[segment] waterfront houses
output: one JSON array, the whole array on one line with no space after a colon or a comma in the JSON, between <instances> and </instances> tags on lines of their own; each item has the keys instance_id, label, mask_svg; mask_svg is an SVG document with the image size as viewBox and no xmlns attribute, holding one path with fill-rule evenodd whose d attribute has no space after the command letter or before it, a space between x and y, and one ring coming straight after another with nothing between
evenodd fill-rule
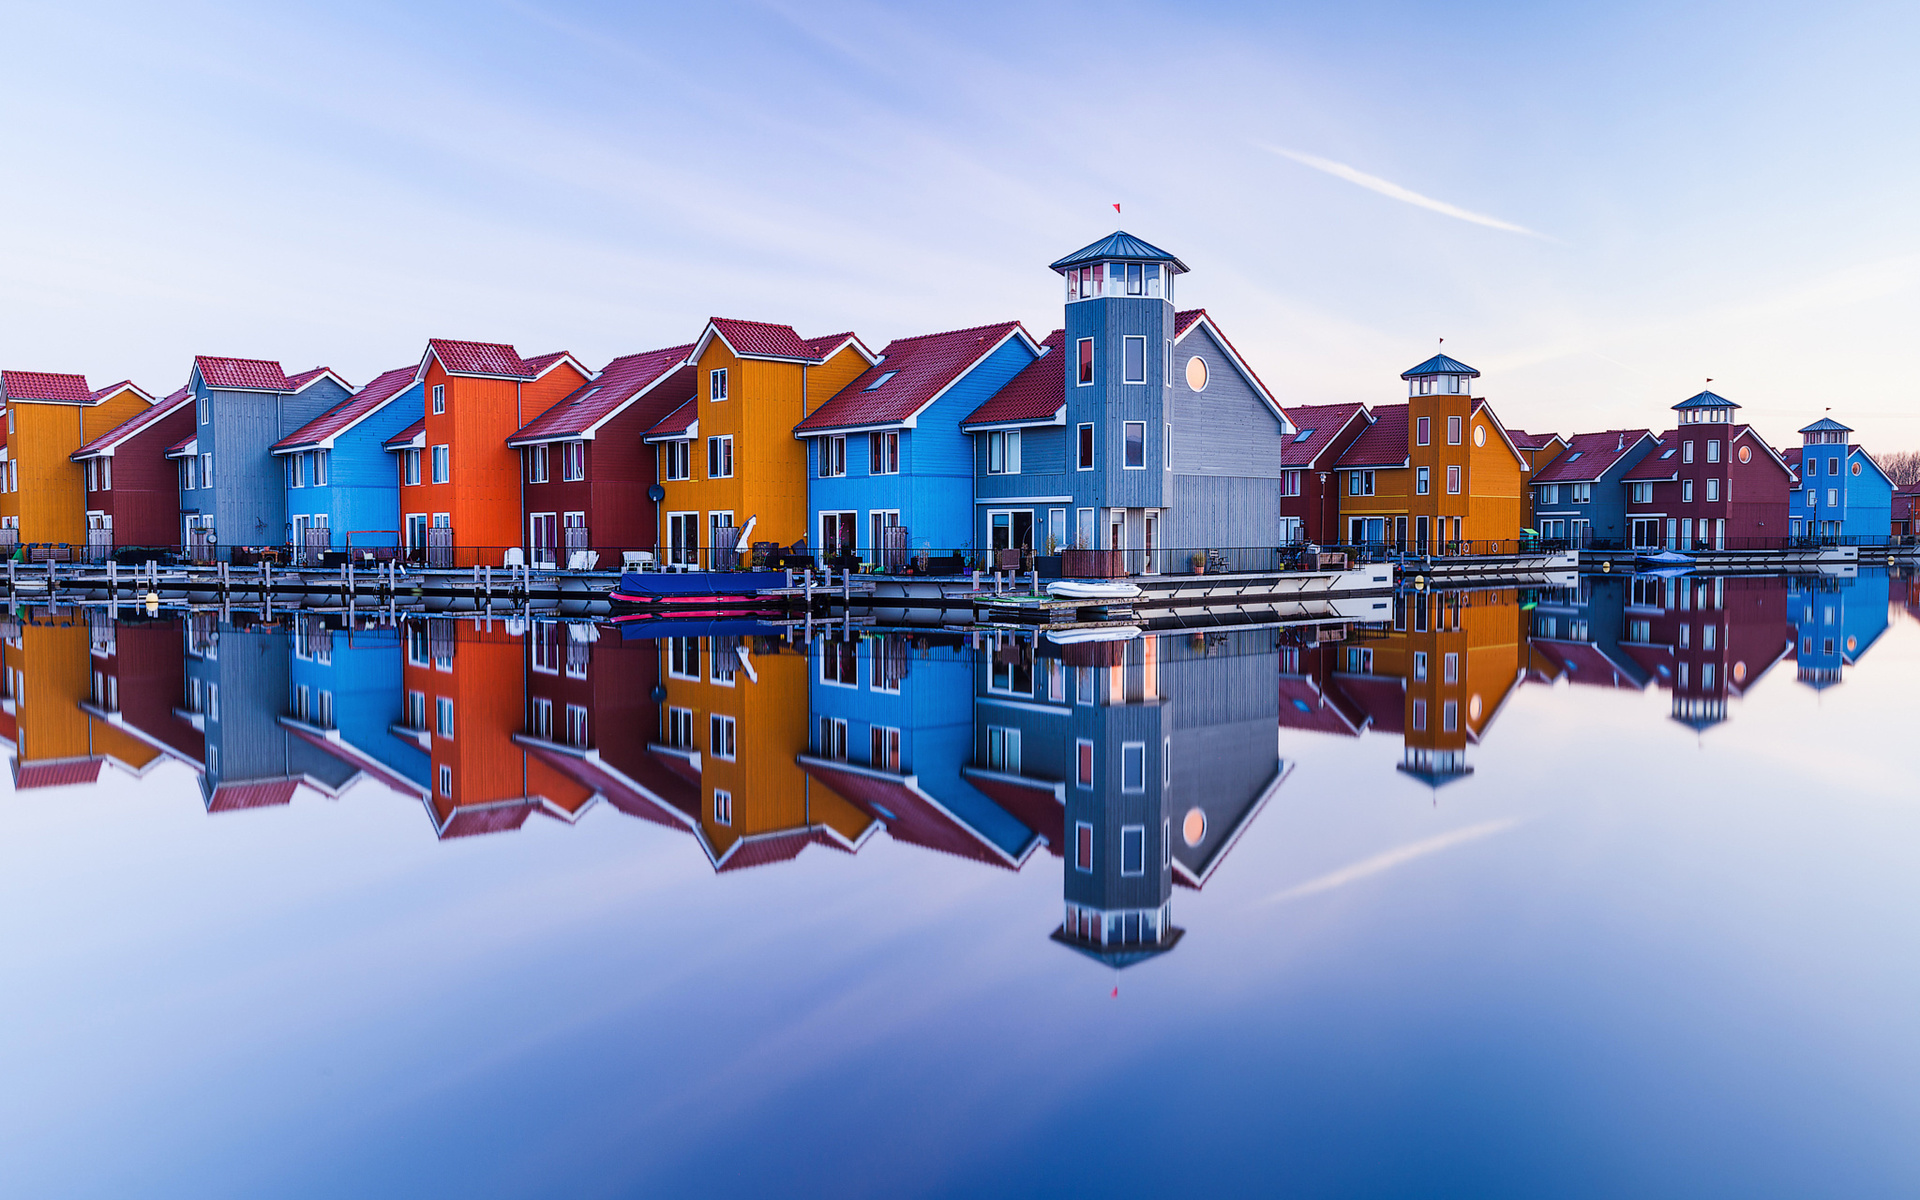
<instances>
[{"instance_id":1,"label":"waterfront houses","mask_svg":"<svg viewBox=\"0 0 1920 1200\"><path fill-rule=\"evenodd\" d=\"M685 361L693 347L688 344L617 357L561 401L517 430L507 441L521 456L528 563L537 566L617 566L626 551L652 551L658 542L658 505L650 493L661 477L687 478L686 444L669 449L647 444L643 437L664 417L692 400L695 369Z\"/></svg>"},{"instance_id":2,"label":"waterfront houses","mask_svg":"<svg viewBox=\"0 0 1920 1200\"><path fill-rule=\"evenodd\" d=\"M128 381L99 390L89 389L84 375L9 370L0 372L0 402L4 402L6 429L3 488L0 492L0 531L0 544L32 543L77 546L87 545L87 485L97 468L83 468L72 457L82 446L149 408L152 397Z\"/></svg>"},{"instance_id":3,"label":"waterfront houses","mask_svg":"<svg viewBox=\"0 0 1920 1200\"><path fill-rule=\"evenodd\" d=\"M1787 462L1794 473L1788 508L1789 535L1796 543L1804 540L1852 542L1878 540L1888 535L1893 517L1894 481L1863 448L1850 442L1851 428L1827 417L1801 428L1802 446L1788 450Z\"/></svg>"},{"instance_id":4,"label":"waterfront houses","mask_svg":"<svg viewBox=\"0 0 1920 1200\"><path fill-rule=\"evenodd\" d=\"M399 486L384 441L423 416L423 387L413 366L390 369L275 443L271 451L283 466L291 545L301 562L317 563L337 546L346 549L393 549L399 545Z\"/></svg>"},{"instance_id":5,"label":"waterfront houses","mask_svg":"<svg viewBox=\"0 0 1920 1200\"><path fill-rule=\"evenodd\" d=\"M1624 547L1628 542L1625 475L1660 444L1648 429L1629 429L1574 435L1562 452L1532 476L1534 527L1546 542L1577 547ZM1641 547L1658 544L1656 539L1632 544ZM1650 521L1644 531L1654 530Z\"/></svg>"},{"instance_id":6,"label":"waterfront houses","mask_svg":"<svg viewBox=\"0 0 1920 1200\"><path fill-rule=\"evenodd\" d=\"M185 386L74 451L71 457L80 467L85 487L85 508L89 547L97 553L115 548L145 548L158 560L180 543L179 508L180 471L166 453L170 447L193 436L194 396Z\"/></svg>"},{"instance_id":7,"label":"waterfront houses","mask_svg":"<svg viewBox=\"0 0 1920 1200\"><path fill-rule=\"evenodd\" d=\"M1068 464L1069 438L1065 423L1066 354L1064 329L1055 329L1042 341L1039 356L963 419L962 429L972 437L972 503L963 515L970 525L959 546L981 548L996 557L1009 554L1017 561L1025 549L1055 554L1067 548L1092 549L1092 533L1073 528Z\"/></svg>"},{"instance_id":8,"label":"waterfront houses","mask_svg":"<svg viewBox=\"0 0 1920 1200\"><path fill-rule=\"evenodd\" d=\"M998 430L970 439L961 423L1040 356L1042 349L1016 320L941 333L897 339L882 349L877 361L811 412L793 430L806 446L809 482L809 524L823 553L855 553L892 571L904 568L911 552L946 556L972 545L976 451L989 453L992 474L1020 475L1023 462L1020 428ZM1016 537L1010 514L997 511L1004 546L1035 547L1031 512Z\"/></svg>"},{"instance_id":9,"label":"waterfront houses","mask_svg":"<svg viewBox=\"0 0 1920 1200\"><path fill-rule=\"evenodd\" d=\"M1373 407L1371 422L1333 462L1343 541L1356 546L1408 546L1408 508L1412 475L1409 466L1409 405L1393 404Z\"/></svg>"},{"instance_id":10,"label":"waterfront houses","mask_svg":"<svg viewBox=\"0 0 1920 1200\"><path fill-rule=\"evenodd\" d=\"M1749 426L1735 420L1738 405L1707 390L1674 405L1680 424L1660 437L1660 446L1621 477L1629 489L1626 514L1632 546L1644 549L1658 547L1680 551L1782 547L1788 538L1788 494L1793 477L1784 459Z\"/></svg>"},{"instance_id":11,"label":"waterfront houses","mask_svg":"<svg viewBox=\"0 0 1920 1200\"><path fill-rule=\"evenodd\" d=\"M1324 545L1343 542L1346 534L1341 524L1341 477L1336 465L1357 439L1375 424L1376 417L1362 404L1350 403L1291 406L1287 413L1297 430L1282 449L1284 466L1282 510L1289 529L1307 542Z\"/></svg>"}]
</instances>

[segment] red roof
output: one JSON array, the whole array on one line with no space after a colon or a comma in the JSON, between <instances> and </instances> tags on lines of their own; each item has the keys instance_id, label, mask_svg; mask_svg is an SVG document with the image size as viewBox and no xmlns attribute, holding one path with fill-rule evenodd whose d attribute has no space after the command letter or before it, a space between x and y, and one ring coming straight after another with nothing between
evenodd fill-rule
<instances>
[{"instance_id":1,"label":"red roof","mask_svg":"<svg viewBox=\"0 0 1920 1200\"><path fill-rule=\"evenodd\" d=\"M8 399L83 404L91 403L93 397L84 375L41 372L0 370L0 388Z\"/></svg>"},{"instance_id":2,"label":"red roof","mask_svg":"<svg viewBox=\"0 0 1920 1200\"><path fill-rule=\"evenodd\" d=\"M554 365L564 360L573 362L575 366L580 368L583 375L589 375L593 373L566 351L560 351L539 355L523 360L530 374L536 378L542 376Z\"/></svg>"},{"instance_id":3,"label":"red roof","mask_svg":"<svg viewBox=\"0 0 1920 1200\"><path fill-rule=\"evenodd\" d=\"M277 450L316 445L344 430L410 386L416 372L415 366L387 370L346 399L335 405L273 445L272 450Z\"/></svg>"},{"instance_id":4,"label":"red roof","mask_svg":"<svg viewBox=\"0 0 1920 1200\"><path fill-rule=\"evenodd\" d=\"M688 434L698 420L697 397L681 404L658 422L643 435L645 440L667 439Z\"/></svg>"},{"instance_id":5,"label":"red roof","mask_svg":"<svg viewBox=\"0 0 1920 1200\"><path fill-rule=\"evenodd\" d=\"M1803 447L1791 447L1781 452L1782 458L1797 481L1800 477L1802 461L1802 453Z\"/></svg>"},{"instance_id":6,"label":"red roof","mask_svg":"<svg viewBox=\"0 0 1920 1200\"><path fill-rule=\"evenodd\" d=\"M1176 311L1175 331L1174 336L1176 341L1184 336L1195 323L1206 315L1204 309Z\"/></svg>"},{"instance_id":7,"label":"red roof","mask_svg":"<svg viewBox=\"0 0 1920 1200\"><path fill-rule=\"evenodd\" d=\"M954 331L896 339L883 350L878 361L796 425L796 432L902 423L915 415L1022 326L1016 320Z\"/></svg>"},{"instance_id":8,"label":"red roof","mask_svg":"<svg viewBox=\"0 0 1920 1200\"><path fill-rule=\"evenodd\" d=\"M169 446L164 453L164 457L171 457L185 453L196 441L197 434L190 435Z\"/></svg>"},{"instance_id":9,"label":"red roof","mask_svg":"<svg viewBox=\"0 0 1920 1200\"><path fill-rule=\"evenodd\" d=\"M839 333L804 339L813 357L820 361L824 361L848 342L852 342L869 362L873 361L874 356L868 351L853 332L848 331Z\"/></svg>"},{"instance_id":10,"label":"red roof","mask_svg":"<svg viewBox=\"0 0 1920 1200\"><path fill-rule=\"evenodd\" d=\"M1337 403L1333 404L1296 406L1287 410L1287 415L1298 432L1283 446L1283 466L1309 467L1348 424L1357 418L1365 422L1365 406L1357 403ZM1298 440L1301 433L1310 435L1304 441Z\"/></svg>"},{"instance_id":11,"label":"red roof","mask_svg":"<svg viewBox=\"0 0 1920 1200\"><path fill-rule=\"evenodd\" d=\"M1651 437L1650 431L1643 429L1626 429L1576 434L1567 442L1567 449L1534 477L1534 483L1575 482L1589 482L1597 480L1636 447L1642 439Z\"/></svg>"},{"instance_id":12,"label":"red roof","mask_svg":"<svg viewBox=\"0 0 1920 1200\"><path fill-rule=\"evenodd\" d=\"M684 832L698 827L700 804L700 786L697 778L689 782L667 765L668 758L651 751L635 760L631 783L609 770L602 762L523 738L516 738L536 758L578 784L606 798L619 812Z\"/></svg>"},{"instance_id":13,"label":"red roof","mask_svg":"<svg viewBox=\"0 0 1920 1200\"><path fill-rule=\"evenodd\" d=\"M295 389L279 363L274 361L211 356L196 356L195 363L202 379L208 387L236 390L287 392Z\"/></svg>"},{"instance_id":14,"label":"red roof","mask_svg":"<svg viewBox=\"0 0 1920 1200\"><path fill-rule=\"evenodd\" d=\"M891 838L981 863L1017 870L1021 862L999 851L995 846L898 777L886 777L830 766L817 762L806 762L803 770L857 807L872 820L882 821ZM1029 836L1026 843L1030 848L1035 840ZM882 812L891 814L891 820L882 816Z\"/></svg>"},{"instance_id":15,"label":"red roof","mask_svg":"<svg viewBox=\"0 0 1920 1200\"><path fill-rule=\"evenodd\" d=\"M97 781L103 760L96 758L24 764L14 760L14 785L17 790L93 783Z\"/></svg>"},{"instance_id":16,"label":"red roof","mask_svg":"<svg viewBox=\"0 0 1920 1200\"><path fill-rule=\"evenodd\" d=\"M1637 464L1622 476L1623 481L1652 481L1667 480L1676 477L1679 464L1679 447L1677 441L1663 440L1664 444L1654 448Z\"/></svg>"},{"instance_id":17,"label":"red roof","mask_svg":"<svg viewBox=\"0 0 1920 1200\"><path fill-rule=\"evenodd\" d=\"M299 781L292 779L278 779L265 781L223 784L216 787L208 803L208 812L221 812L289 804L299 785Z\"/></svg>"},{"instance_id":18,"label":"red roof","mask_svg":"<svg viewBox=\"0 0 1920 1200\"><path fill-rule=\"evenodd\" d=\"M389 449L406 447L415 439L421 437L424 433L424 416L385 441L384 445Z\"/></svg>"},{"instance_id":19,"label":"red roof","mask_svg":"<svg viewBox=\"0 0 1920 1200\"><path fill-rule=\"evenodd\" d=\"M962 426L1045 422L1052 420L1064 406L1064 330L1056 329L1042 343L1043 353L962 421Z\"/></svg>"},{"instance_id":20,"label":"red roof","mask_svg":"<svg viewBox=\"0 0 1920 1200\"><path fill-rule=\"evenodd\" d=\"M781 833L743 838L735 843L716 866L716 871L722 872L793 860L808 844L818 844L845 851L845 846L817 830L795 830Z\"/></svg>"},{"instance_id":21,"label":"red roof","mask_svg":"<svg viewBox=\"0 0 1920 1200\"><path fill-rule=\"evenodd\" d=\"M1363 713L1351 713L1343 707L1338 693L1323 693L1307 677L1282 675L1279 682L1279 723L1281 727L1356 737L1367 720Z\"/></svg>"},{"instance_id":22,"label":"red roof","mask_svg":"<svg viewBox=\"0 0 1920 1200\"><path fill-rule=\"evenodd\" d=\"M192 393L184 386L167 397L81 447L70 456L75 460L91 456L115 446L177 411L192 400ZM190 434L187 441L194 440Z\"/></svg>"},{"instance_id":23,"label":"red roof","mask_svg":"<svg viewBox=\"0 0 1920 1200\"><path fill-rule=\"evenodd\" d=\"M714 317L709 322L710 328L719 335L736 355L743 357L762 357L813 362L820 354L809 341L801 338L791 326L787 325Z\"/></svg>"},{"instance_id":24,"label":"red roof","mask_svg":"<svg viewBox=\"0 0 1920 1200\"><path fill-rule=\"evenodd\" d=\"M1379 406L1373 409L1374 423L1351 444L1336 462L1335 466L1342 469L1357 467L1400 467L1409 460L1408 423L1409 406L1405 404Z\"/></svg>"},{"instance_id":25,"label":"red roof","mask_svg":"<svg viewBox=\"0 0 1920 1200\"><path fill-rule=\"evenodd\" d=\"M153 397L143 389L134 384L129 380L122 380L112 384L92 391L89 397L90 401L97 403L123 390L131 390L137 393L148 404L154 403Z\"/></svg>"},{"instance_id":26,"label":"red roof","mask_svg":"<svg viewBox=\"0 0 1920 1200\"><path fill-rule=\"evenodd\" d=\"M331 375L348 390L352 391L352 385L328 367L320 366L288 377L289 390L296 391L301 390L324 375Z\"/></svg>"},{"instance_id":27,"label":"red roof","mask_svg":"<svg viewBox=\"0 0 1920 1200\"><path fill-rule=\"evenodd\" d=\"M519 379L533 378L537 374L530 364L521 358L511 345L434 338L429 341L429 352L437 358L445 370L453 374Z\"/></svg>"},{"instance_id":28,"label":"red roof","mask_svg":"<svg viewBox=\"0 0 1920 1200\"><path fill-rule=\"evenodd\" d=\"M522 826L529 815L539 807L536 801L522 800L501 804L491 804L481 807L458 807L439 824L439 837L447 839L516 830Z\"/></svg>"},{"instance_id":29,"label":"red roof","mask_svg":"<svg viewBox=\"0 0 1920 1200\"><path fill-rule=\"evenodd\" d=\"M1397 677L1339 673L1332 676L1328 684L1328 692L1338 691L1346 700L1350 709L1363 714L1374 732L1390 734L1405 734L1405 682Z\"/></svg>"},{"instance_id":30,"label":"red roof","mask_svg":"<svg viewBox=\"0 0 1920 1200\"><path fill-rule=\"evenodd\" d=\"M581 436L644 392L648 395L646 409L638 419L648 425L684 402L694 392L694 368L681 365L692 348L691 343L616 358L565 399L534 419L508 439L508 445L522 445L545 440Z\"/></svg>"},{"instance_id":31,"label":"red roof","mask_svg":"<svg viewBox=\"0 0 1920 1200\"><path fill-rule=\"evenodd\" d=\"M1535 639L1531 643L1535 650L1548 650L1559 662L1567 679L1572 684L1623 689L1642 690L1644 683L1625 672L1594 644L1580 641L1558 641L1546 642Z\"/></svg>"},{"instance_id":32,"label":"red roof","mask_svg":"<svg viewBox=\"0 0 1920 1200\"><path fill-rule=\"evenodd\" d=\"M1543 448L1559 437L1557 433L1535 434L1522 430L1508 429L1507 433L1516 447L1523 450L1537 450Z\"/></svg>"}]
</instances>

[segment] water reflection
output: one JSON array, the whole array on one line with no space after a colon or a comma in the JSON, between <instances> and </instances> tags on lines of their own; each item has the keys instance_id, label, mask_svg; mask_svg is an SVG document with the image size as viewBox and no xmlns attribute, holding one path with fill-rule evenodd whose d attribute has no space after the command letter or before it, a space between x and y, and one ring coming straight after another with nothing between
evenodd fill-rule
<instances>
[{"instance_id":1,"label":"water reflection","mask_svg":"<svg viewBox=\"0 0 1920 1200\"><path fill-rule=\"evenodd\" d=\"M438 839L509 833L537 815L572 824L599 804L688 838L716 873L773 866L809 849L856 856L875 835L1007 873L1047 859L1064 881L1055 943L1116 967L1159 956L1180 944L1174 891L1203 888L1289 776L1285 738L1384 735L1401 740L1400 774L1434 790L1461 780L1516 690L1533 685L1669 692L1672 718L1704 734L1784 658L1809 687L1832 688L1882 637L1892 604L1920 610L1920 588L1906 575L1848 577L1590 577L1566 590L1493 589L1402 593L1382 623L1164 633L1129 641L1062 647L1027 633L927 631L821 635L750 622L645 628L583 622L302 613L267 624L205 611L149 618L78 609L22 609L4 628L4 719L17 789L95 783L106 765L138 777L169 758L196 772L209 813L287 806L303 788L334 798L361 783L422 806Z\"/></svg>"}]
</instances>

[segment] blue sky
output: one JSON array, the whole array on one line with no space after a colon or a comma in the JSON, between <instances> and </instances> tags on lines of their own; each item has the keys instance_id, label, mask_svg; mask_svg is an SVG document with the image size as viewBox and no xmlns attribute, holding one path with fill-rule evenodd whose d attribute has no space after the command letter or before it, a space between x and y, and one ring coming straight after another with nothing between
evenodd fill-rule
<instances>
[{"instance_id":1,"label":"blue sky","mask_svg":"<svg viewBox=\"0 0 1920 1200\"><path fill-rule=\"evenodd\" d=\"M1876 449L1920 447L1907 358L1920 307L1920 170L1913 56L1920 13L1894 5L1151 5L595 4L591 3L9 6L15 54L0 108L8 186L0 190L0 361L178 387L194 352L280 358L291 369L326 362L356 381L417 357L427 336L507 340L529 353L565 347L590 360L690 339L712 313L788 322L809 334L853 327L876 348L891 337L1018 316L1040 335L1058 322L1058 289L1044 263L1120 225L1181 255L1192 268L1179 300L1208 308L1285 403L1397 399L1397 374L1445 337L1510 425L1541 430L1665 424L1666 407L1713 379L1777 445L1829 407Z\"/></svg>"}]
</instances>

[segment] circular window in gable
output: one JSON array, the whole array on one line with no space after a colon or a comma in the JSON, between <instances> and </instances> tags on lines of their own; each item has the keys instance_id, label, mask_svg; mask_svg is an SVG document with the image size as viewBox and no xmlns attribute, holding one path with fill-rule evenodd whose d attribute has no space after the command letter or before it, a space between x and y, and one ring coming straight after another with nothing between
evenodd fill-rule
<instances>
[{"instance_id":1,"label":"circular window in gable","mask_svg":"<svg viewBox=\"0 0 1920 1200\"><path fill-rule=\"evenodd\" d=\"M1475 447L1484 447L1486 443L1487 434L1485 426L1477 423L1473 431L1473 439Z\"/></svg>"},{"instance_id":2,"label":"circular window in gable","mask_svg":"<svg viewBox=\"0 0 1920 1200\"><path fill-rule=\"evenodd\" d=\"M1750 462L1752 455L1752 451L1751 447L1742 445L1739 450L1738 455L1739 461L1743 463Z\"/></svg>"},{"instance_id":3,"label":"circular window in gable","mask_svg":"<svg viewBox=\"0 0 1920 1200\"><path fill-rule=\"evenodd\" d=\"M1186 380L1190 389L1196 392L1203 391L1208 383L1208 370L1205 360L1198 356L1194 356L1189 359L1185 369Z\"/></svg>"},{"instance_id":4,"label":"circular window in gable","mask_svg":"<svg viewBox=\"0 0 1920 1200\"><path fill-rule=\"evenodd\" d=\"M1205 811L1196 806L1188 810L1183 819L1182 826L1182 836L1186 844L1190 847L1196 846L1205 836L1207 824Z\"/></svg>"},{"instance_id":5,"label":"circular window in gable","mask_svg":"<svg viewBox=\"0 0 1920 1200\"><path fill-rule=\"evenodd\" d=\"M1860 463L1856 461L1851 466L1851 473L1855 476L1860 476L1862 468Z\"/></svg>"},{"instance_id":6,"label":"circular window in gable","mask_svg":"<svg viewBox=\"0 0 1920 1200\"><path fill-rule=\"evenodd\" d=\"M1743 660L1735 663L1733 670L1733 678L1736 683L1744 683L1747 675L1747 666Z\"/></svg>"}]
</instances>

